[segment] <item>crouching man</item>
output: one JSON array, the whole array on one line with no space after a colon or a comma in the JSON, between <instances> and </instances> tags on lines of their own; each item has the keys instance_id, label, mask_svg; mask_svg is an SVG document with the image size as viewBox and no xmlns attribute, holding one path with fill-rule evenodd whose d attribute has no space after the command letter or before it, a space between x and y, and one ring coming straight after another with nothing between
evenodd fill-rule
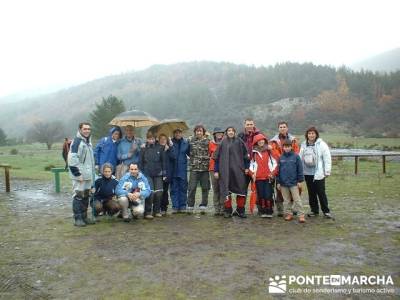
<instances>
[{"instance_id":1,"label":"crouching man","mask_svg":"<svg viewBox=\"0 0 400 300\"><path fill-rule=\"evenodd\" d=\"M130 221L129 213L128 209L130 208L133 216L136 218L144 213L144 205L145 201L151 194L150 186L146 177L140 172L137 164L132 162L129 166L129 172L124 175L120 180L116 189L117 200L121 207L123 220L126 222Z\"/></svg>"}]
</instances>

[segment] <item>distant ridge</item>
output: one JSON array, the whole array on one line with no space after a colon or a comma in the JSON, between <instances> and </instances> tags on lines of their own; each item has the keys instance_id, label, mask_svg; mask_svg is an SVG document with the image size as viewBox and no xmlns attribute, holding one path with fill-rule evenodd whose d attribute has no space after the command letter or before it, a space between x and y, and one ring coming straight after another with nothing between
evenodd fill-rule
<instances>
[{"instance_id":1,"label":"distant ridge","mask_svg":"<svg viewBox=\"0 0 400 300\"><path fill-rule=\"evenodd\" d=\"M350 66L353 70L358 71L362 69L365 70L383 72L392 72L400 70L400 47L392 50L388 51L382 53L363 60L359 61L355 63Z\"/></svg>"}]
</instances>

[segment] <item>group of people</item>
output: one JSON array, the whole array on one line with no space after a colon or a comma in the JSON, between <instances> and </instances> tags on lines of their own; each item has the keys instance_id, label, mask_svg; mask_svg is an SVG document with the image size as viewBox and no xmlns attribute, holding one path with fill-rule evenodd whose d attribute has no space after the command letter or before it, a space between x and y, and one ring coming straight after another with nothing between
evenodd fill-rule
<instances>
[{"instance_id":1,"label":"group of people","mask_svg":"<svg viewBox=\"0 0 400 300\"><path fill-rule=\"evenodd\" d=\"M318 216L320 208L326 218L331 218L325 187L325 179L331 173L331 158L328 146L319 136L318 130L311 126L305 133L305 141L300 145L295 137L288 133L288 122L279 122L278 133L270 139L256 128L254 120L249 118L244 121L244 129L239 134L232 125L224 129L215 127L210 138L203 124L195 126L191 137L185 139L182 129L175 128L172 139L163 134L155 137L151 131L147 132L145 141L136 137L133 126L126 126L123 134L120 127L111 128L108 136L101 139L93 150L91 142L91 126L86 122L79 124L79 130L71 145L68 155L68 166L73 185L73 213L76 226L85 226L94 222L87 215L91 192L93 196L91 204L96 214L117 215L127 222L142 215L146 219L165 216L169 205L169 195L172 203L172 213L182 213L193 214L195 210L197 186L201 186L201 201L198 207L201 214L205 214L208 206L208 196L212 185L213 194L214 216L235 217L246 218L245 207L250 183L255 185L258 213L261 218L273 218L275 206L276 215L290 222L296 214L300 223L305 223L305 213L301 199L303 181L306 182L309 198L310 211L306 216L311 217ZM233 210L233 195L236 195L236 206ZM95 175L99 171L101 176L95 181Z\"/></svg>"}]
</instances>

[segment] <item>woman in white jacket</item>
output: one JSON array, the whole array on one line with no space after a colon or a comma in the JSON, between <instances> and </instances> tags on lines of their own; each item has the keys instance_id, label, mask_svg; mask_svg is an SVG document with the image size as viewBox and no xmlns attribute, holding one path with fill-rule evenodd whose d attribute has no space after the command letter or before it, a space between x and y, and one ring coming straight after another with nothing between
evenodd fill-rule
<instances>
[{"instance_id":1,"label":"woman in white jacket","mask_svg":"<svg viewBox=\"0 0 400 300\"><path fill-rule=\"evenodd\" d=\"M301 145L300 152L299 154L303 163L304 174L309 196L309 203L311 211L308 215L310 217L318 216L319 210L318 199L323 213L326 218L332 218L328 205L328 201L325 190L325 178L329 176L331 172L331 154L328 146L319 136L318 130L314 127L311 127L306 131L305 136L306 140Z\"/></svg>"}]
</instances>

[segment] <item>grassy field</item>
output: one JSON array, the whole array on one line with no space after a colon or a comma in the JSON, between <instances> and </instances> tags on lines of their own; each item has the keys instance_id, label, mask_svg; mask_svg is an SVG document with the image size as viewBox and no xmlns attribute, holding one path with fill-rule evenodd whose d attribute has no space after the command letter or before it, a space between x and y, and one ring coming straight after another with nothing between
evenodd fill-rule
<instances>
[{"instance_id":1,"label":"grassy field","mask_svg":"<svg viewBox=\"0 0 400 300\"><path fill-rule=\"evenodd\" d=\"M0 147L0 163L10 163L17 168L12 170L12 193L4 193L4 182L0 178L0 246L3 253L0 257L0 299L228 299L272 299L267 290L268 278L277 275L327 275L331 274L350 275L392 275L396 292L384 296L376 294L331 295L327 294L287 295L292 299L348 299L394 299L400 297L400 258L398 252L400 245L400 175L398 162L389 162L387 175L381 174L381 164L373 161L360 161L360 175L353 176L353 163L349 161L334 162L333 175L327 179L327 193L335 221L322 218L307 219L307 223L288 222L276 217L269 221L252 215L245 219L225 219L212 216L212 208L206 216L171 215L150 222L142 219L123 224L120 219L103 217L98 224L81 229L72 225L70 184L65 175L61 194L55 194L51 173L43 170L48 164L63 166L60 149L48 151L39 145L17 147L19 155L9 156L10 148ZM308 211L306 191L302 197Z\"/></svg>"},{"instance_id":2,"label":"grassy field","mask_svg":"<svg viewBox=\"0 0 400 300\"><path fill-rule=\"evenodd\" d=\"M365 149L388 150L393 150L400 151L400 138L372 138L356 137L352 137L348 134L336 133L320 133L320 137L325 141L332 147L339 148L356 148ZM304 140L304 136L301 134L301 140Z\"/></svg>"}]
</instances>

